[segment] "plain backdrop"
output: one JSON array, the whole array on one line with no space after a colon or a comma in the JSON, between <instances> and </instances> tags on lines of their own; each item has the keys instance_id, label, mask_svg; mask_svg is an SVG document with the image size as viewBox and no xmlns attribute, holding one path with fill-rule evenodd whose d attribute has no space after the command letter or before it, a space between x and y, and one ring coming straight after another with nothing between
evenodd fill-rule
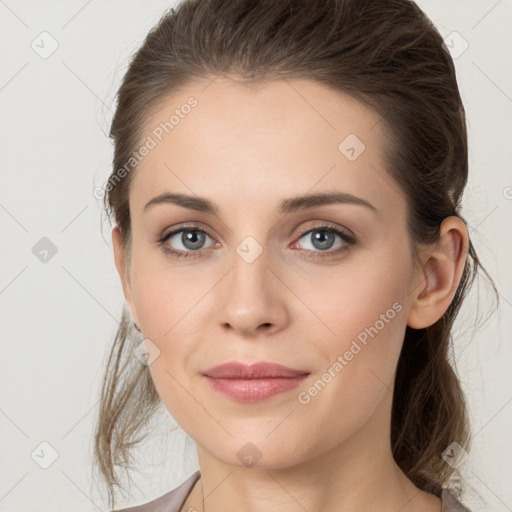
<instances>
[{"instance_id":1,"label":"plain backdrop","mask_svg":"<svg viewBox=\"0 0 512 512\"><path fill-rule=\"evenodd\" d=\"M107 510L105 496L92 479L90 452L102 366L117 327L124 299L114 264L109 224L102 220L101 202L94 196L94 188L103 184L111 171L112 145L107 136L114 107L114 96L130 57L165 10L174 4L168 0L70 0L66 1L0 0L0 142L1 146L0 201L1 250L0 271L1 392L0 399L0 512L46 512ZM470 142L470 177L462 209L479 256L499 287L502 306L492 315L492 296L486 280L482 278L462 310L455 338L456 363L470 404L474 441L469 457L461 466L468 492L465 502L474 511L512 511L512 450L510 433L512 424L512 352L509 335L512 329L512 283L510 265L512 253L512 77L510 52L512 48L512 0L423 0L419 3L449 42L468 119ZM175 487L198 468L194 444L181 429L167 437L175 422L164 413L154 436L138 450L144 468L134 476L136 485L125 503L143 503ZM475 319L482 325L474 332Z\"/></svg>"}]
</instances>

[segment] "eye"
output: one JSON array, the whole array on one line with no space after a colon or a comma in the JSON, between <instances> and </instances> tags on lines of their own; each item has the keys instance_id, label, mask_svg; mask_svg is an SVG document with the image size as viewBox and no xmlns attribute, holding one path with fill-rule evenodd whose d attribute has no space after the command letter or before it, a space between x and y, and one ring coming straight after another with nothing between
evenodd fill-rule
<instances>
[{"instance_id":1,"label":"eye","mask_svg":"<svg viewBox=\"0 0 512 512\"><path fill-rule=\"evenodd\" d=\"M304 232L298 240L305 239L309 244L311 248L306 247L306 251L310 257L326 257L339 254L347 250L356 243L355 237L345 231L330 225L322 225L311 228ZM336 245L335 250L331 250L335 245L337 236L341 241ZM292 245L292 248L296 248L298 241Z\"/></svg>"},{"instance_id":2,"label":"eye","mask_svg":"<svg viewBox=\"0 0 512 512\"><path fill-rule=\"evenodd\" d=\"M213 240L206 231L195 227L185 228L182 227L164 235L157 241L162 245L164 252L168 253L175 257L194 257L202 253L203 246L207 237ZM177 249L171 248L173 247L177 247Z\"/></svg>"},{"instance_id":3,"label":"eye","mask_svg":"<svg viewBox=\"0 0 512 512\"><path fill-rule=\"evenodd\" d=\"M308 242L312 248L307 248L300 251L308 257L315 258L325 258L335 256L345 252L357 241L354 235L339 228L325 224L314 227L302 232L300 238L292 244L291 248L296 249L299 240L304 239ZM164 252L174 258L191 257L200 257L205 250L204 245L207 238L214 242L211 246L220 246L206 231L195 226L183 227L183 226L162 236L158 239L158 243L162 246ZM336 243L336 237L341 240L337 245L336 250L331 250Z\"/></svg>"}]
</instances>

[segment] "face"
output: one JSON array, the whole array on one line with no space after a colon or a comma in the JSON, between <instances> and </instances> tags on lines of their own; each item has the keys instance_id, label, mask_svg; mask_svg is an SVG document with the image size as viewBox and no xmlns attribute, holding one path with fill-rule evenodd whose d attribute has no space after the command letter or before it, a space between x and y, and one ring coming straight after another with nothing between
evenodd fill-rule
<instances>
[{"instance_id":1,"label":"face","mask_svg":"<svg viewBox=\"0 0 512 512\"><path fill-rule=\"evenodd\" d=\"M143 137L152 147L138 165L129 196L133 242L126 295L130 310L156 357L148 367L163 404L180 425L205 450L226 464L243 465L242 450L253 450L262 467L284 467L297 464L339 446L357 433L380 438L387 435L385 428L396 366L405 332L414 282L407 232L405 199L385 170L383 154L385 135L379 117L353 98L309 80L276 81L249 87L227 78L217 78L211 83L192 84L171 97L148 117ZM277 363L309 374L290 389L252 401L242 401L213 388L203 372L226 361ZM318 194L337 194L358 197L354 202L288 201L293 198ZM190 195L188 204L169 201L147 203L163 194ZM213 204L216 212L190 208L200 198ZM178 108L171 128L161 128Z\"/></svg>"}]
</instances>

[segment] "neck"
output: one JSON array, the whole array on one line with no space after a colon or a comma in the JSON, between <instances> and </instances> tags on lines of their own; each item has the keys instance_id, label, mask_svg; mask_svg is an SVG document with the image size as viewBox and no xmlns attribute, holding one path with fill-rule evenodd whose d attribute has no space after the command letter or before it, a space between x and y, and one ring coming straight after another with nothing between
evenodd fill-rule
<instances>
[{"instance_id":1,"label":"neck","mask_svg":"<svg viewBox=\"0 0 512 512\"><path fill-rule=\"evenodd\" d=\"M367 429L372 425L369 420L363 429L359 430L343 442L329 450L292 466L284 467L282 463L275 467L257 465L253 467L226 464L201 447L197 446L201 477L182 508L183 512L193 511L202 512L243 510L249 512L261 512L272 510L283 512L295 512L299 510L321 510L325 512L337 512L359 510L378 510L382 512L441 512L440 499L417 488L398 467L393 458L390 444L389 427L386 433L381 428L378 436L372 428L373 436Z\"/></svg>"}]
</instances>

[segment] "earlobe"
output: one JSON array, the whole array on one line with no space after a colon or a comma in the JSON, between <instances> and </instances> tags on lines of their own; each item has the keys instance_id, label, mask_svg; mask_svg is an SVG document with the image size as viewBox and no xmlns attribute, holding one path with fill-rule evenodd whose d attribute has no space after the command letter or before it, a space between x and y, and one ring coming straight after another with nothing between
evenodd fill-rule
<instances>
[{"instance_id":1,"label":"earlobe","mask_svg":"<svg viewBox=\"0 0 512 512\"><path fill-rule=\"evenodd\" d=\"M138 323L138 319L136 313L131 286L129 269L127 260L124 253L121 230L116 224L112 231L112 240L115 264L117 271L121 280L124 296L131 313L133 321Z\"/></svg>"},{"instance_id":2,"label":"earlobe","mask_svg":"<svg viewBox=\"0 0 512 512\"><path fill-rule=\"evenodd\" d=\"M441 318L451 303L458 287L466 261L469 243L468 231L464 222L459 217L451 216L444 219L441 225L440 241L434 247L427 250L427 259L422 269L422 279L423 285L419 294L414 291L407 324L416 330L432 325Z\"/></svg>"}]
</instances>

